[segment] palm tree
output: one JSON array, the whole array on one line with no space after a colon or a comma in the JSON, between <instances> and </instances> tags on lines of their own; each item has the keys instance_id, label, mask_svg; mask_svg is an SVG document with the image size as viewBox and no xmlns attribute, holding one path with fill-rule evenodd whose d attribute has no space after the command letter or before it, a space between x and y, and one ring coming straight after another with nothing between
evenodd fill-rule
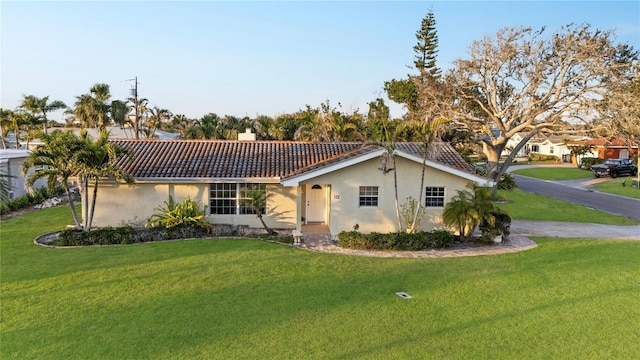
<instances>
[{"instance_id":1,"label":"palm tree","mask_svg":"<svg viewBox=\"0 0 640 360\"><path fill-rule=\"evenodd\" d=\"M0 203L2 203L6 202L10 200L10 196L9 196L12 189L12 187L9 179L15 177L4 173L0 173Z\"/></svg>"},{"instance_id":2,"label":"palm tree","mask_svg":"<svg viewBox=\"0 0 640 360\"><path fill-rule=\"evenodd\" d=\"M471 235L477 226L483 224L487 227L493 227L496 221L496 216L510 216L506 213L494 205L491 188L487 187L478 186L474 184L469 184L466 190L458 190L456 195L452 199L445 207L442 215L444 224L458 229L461 241L467 240Z\"/></svg>"},{"instance_id":3,"label":"palm tree","mask_svg":"<svg viewBox=\"0 0 640 360\"><path fill-rule=\"evenodd\" d=\"M82 128L86 128L95 127L97 123L96 115L94 109L94 100L90 94L83 94L76 97L76 101L74 105L74 110L67 111L75 116L76 120L80 122Z\"/></svg>"},{"instance_id":4,"label":"palm tree","mask_svg":"<svg viewBox=\"0 0 640 360\"><path fill-rule=\"evenodd\" d=\"M48 124L47 113L53 111L68 108L64 102L57 100L48 103L49 95L42 98L39 98L33 95L25 95L23 99L21 106L24 109L31 112L35 116L36 116L41 114L44 126L44 133L47 134L48 132Z\"/></svg>"},{"instance_id":5,"label":"palm tree","mask_svg":"<svg viewBox=\"0 0 640 360\"><path fill-rule=\"evenodd\" d=\"M255 211L256 215L269 235L276 235L277 233L272 229L267 226L264 220L262 211L266 208L267 199L267 195L264 191L256 190L251 190L253 191L248 191L246 200L245 201L247 206L251 207Z\"/></svg>"},{"instance_id":6,"label":"palm tree","mask_svg":"<svg viewBox=\"0 0 640 360\"><path fill-rule=\"evenodd\" d=\"M146 124L148 129L150 130L146 138L151 138L155 137L155 131L159 128L161 128L163 124L167 122L171 119L172 115L170 111L166 109L162 109L155 106L149 110L150 115Z\"/></svg>"},{"instance_id":7,"label":"palm tree","mask_svg":"<svg viewBox=\"0 0 640 360\"><path fill-rule=\"evenodd\" d=\"M130 109L126 102L119 100L113 100L110 107L111 111L111 118L116 125L123 127L127 123L128 119L127 119Z\"/></svg>"},{"instance_id":8,"label":"palm tree","mask_svg":"<svg viewBox=\"0 0 640 360\"><path fill-rule=\"evenodd\" d=\"M18 150L20 147L20 132L24 124L25 120L25 113L23 112L13 111L7 110L8 121L10 125L10 129L14 132L14 147Z\"/></svg>"},{"instance_id":9,"label":"palm tree","mask_svg":"<svg viewBox=\"0 0 640 360\"><path fill-rule=\"evenodd\" d=\"M110 93L110 88L108 84L100 83L95 83L90 90L90 91L93 96L93 110L96 116L97 121L100 129L104 129L108 123L109 119L108 115L110 111L110 104L106 103L111 96Z\"/></svg>"},{"instance_id":10,"label":"palm tree","mask_svg":"<svg viewBox=\"0 0 640 360\"><path fill-rule=\"evenodd\" d=\"M2 145L2 149L7 149L6 135L11 128L12 123L9 117L9 112L10 114L11 110L5 110L1 108L0 109L0 138Z\"/></svg>"},{"instance_id":11,"label":"palm tree","mask_svg":"<svg viewBox=\"0 0 640 360\"><path fill-rule=\"evenodd\" d=\"M100 179L123 180L127 183L133 183L133 178L120 169L117 164L118 159L123 156L131 156L131 152L125 148L109 142L109 131L101 130L99 138L94 142L92 138L88 135L86 131L81 132L80 139L84 145L82 150L76 155L79 172L78 175L83 186L84 198L83 196L84 205L83 228L88 231L91 230ZM89 205L88 187L92 180L93 194L90 210Z\"/></svg>"},{"instance_id":12,"label":"palm tree","mask_svg":"<svg viewBox=\"0 0 640 360\"><path fill-rule=\"evenodd\" d=\"M38 131L39 133L39 125L43 122L39 116L35 116L29 113L24 112L20 114L22 118L21 127L24 131L26 143L26 148L29 148L30 141L34 136L35 138Z\"/></svg>"},{"instance_id":13,"label":"palm tree","mask_svg":"<svg viewBox=\"0 0 640 360\"><path fill-rule=\"evenodd\" d=\"M46 177L50 191L54 189L56 185L61 185L64 189L67 196L77 230L82 228L73 202L73 198L70 190L68 180L78 169L77 164L75 160L80 151L84 149L84 143L70 131L64 132L57 130L49 134L39 134L44 144L31 151L28 157L25 161L22 166L23 173L26 175L29 169L36 167L38 168L26 178L26 185L31 186L39 179Z\"/></svg>"}]
</instances>

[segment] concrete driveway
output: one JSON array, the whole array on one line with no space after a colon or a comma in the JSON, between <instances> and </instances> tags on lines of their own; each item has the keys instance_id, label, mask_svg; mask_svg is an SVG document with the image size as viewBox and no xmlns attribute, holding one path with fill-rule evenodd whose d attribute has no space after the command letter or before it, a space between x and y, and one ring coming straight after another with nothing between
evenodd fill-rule
<instances>
[{"instance_id":1,"label":"concrete driveway","mask_svg":"<svg viewBox=\"0 0 640 360\"><path fill-rule=\"evenodd\" d=\"M582 238L613 239L640 240L640 225L630 226L602 225L604 224L541 221L527 220L512 220L511 229L511 236L518 236L527 237L534 236L568 238Z\"/></svg>"}]
</instances>

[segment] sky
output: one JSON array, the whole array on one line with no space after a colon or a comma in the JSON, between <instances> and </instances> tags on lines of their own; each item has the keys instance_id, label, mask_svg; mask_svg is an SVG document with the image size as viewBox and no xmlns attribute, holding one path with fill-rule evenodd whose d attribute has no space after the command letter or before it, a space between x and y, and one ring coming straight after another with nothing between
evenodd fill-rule
<instances>
[{"instance_id":1,"label":"sky","mask_svg":"<svg viewBox=\"0 0 640 360\"><path fill-rule=\"evenodd\" d=\"M413 63L415 35L427 13L433 10L439 40L437 66L449 70L455 60L467 57L472 42L494 34L503 27L522 26L555 30L568 23L589 23L594 29L615 30L616 41L640 49L640 1L632 1L322 1L4 1L0 5L0 106L5 109L16 109L25 95L46 96L72 106L79 95L87 93L94 83L109 83L113 100L126 100L137 76L139 96L148 99L151 105L196 119L209 113L241 117L293 113L308 106L315 107L326 101L341 111L368 113L368 103L381 96L390 105L393 118L404 114L403 107L387 100L383 87L385 81L403 78L414 71L407 67ZM48 117L62 122L62 111Z\"/></svg>"}]
</instances>

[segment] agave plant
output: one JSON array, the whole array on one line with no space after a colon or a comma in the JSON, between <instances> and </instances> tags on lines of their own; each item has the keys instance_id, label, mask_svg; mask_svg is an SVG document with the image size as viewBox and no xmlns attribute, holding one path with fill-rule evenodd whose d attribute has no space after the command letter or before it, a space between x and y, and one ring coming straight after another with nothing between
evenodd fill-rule
<instances>
[{"instance_id":1,"label":"agave plant","mask_svg":"<svg viewBox=\"0 0 640 360\"><path fill-rule=\"evenodd\" d=\"M189 197L178 203L175 202L171 195L168 200L164 202L164 206L159 206L155 208L156 213L153 214L148 221L147 225L152 227L159 226L170 228L180 226L211 227L212 224L204 219L206 214L205 207L198 202Z\"/></svg>"}]
</instances>

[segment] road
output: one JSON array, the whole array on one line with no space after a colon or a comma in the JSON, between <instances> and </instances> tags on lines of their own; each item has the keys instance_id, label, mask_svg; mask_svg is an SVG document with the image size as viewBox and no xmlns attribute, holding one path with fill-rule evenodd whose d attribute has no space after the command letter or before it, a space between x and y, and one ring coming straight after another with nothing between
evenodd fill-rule
<instances>
[{"instance_id":1,"label":"road","mask_svg":"<svg viewBox=\"0 0 640 360\"><path fill-rule=\"evenodd\" d=\"M590 208L595 209L617 215L625 216L636 220L640 220L640 199L635 199L593 191L578 187L575 187L573 182L549 181L543 180L512 174L516 180L518 188L528 192L563 200Z\"/></svg>"}]
</instances>

